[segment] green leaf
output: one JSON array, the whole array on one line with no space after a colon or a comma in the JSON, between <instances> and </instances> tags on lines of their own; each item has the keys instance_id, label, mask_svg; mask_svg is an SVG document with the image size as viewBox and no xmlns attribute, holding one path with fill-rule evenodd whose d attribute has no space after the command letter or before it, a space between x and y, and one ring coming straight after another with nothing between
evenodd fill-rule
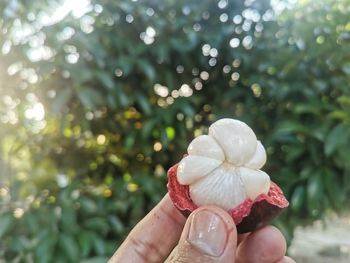
<instances>
[{"instance_id":1,"label":"green leaf","mask_svg":"<svg viewBox=\"0 0 350 263\"><path fill-rule=\"evenodd\" d=\"M155 79L156 73L154 67L148 61L140 59L138 62L138 64L140 67L140 68L147 77L149 80L153 81Z\"/></svg>"},{"instance_id":2,"label":"green leaf","mask_svg":"<svg viewBox=\"0 0 350 263\"><path fill-rule=\"evenodd\" d=\"M160 139L161 143L165 148L168 144L168 139L167 134L165 129L162 129L160 135Z\"/></svg>"},{"instance_id":3,"label":"green leaf","mask_svg":"<svg viewBox=\"0 0 350 263\"><path fill-rule=\"evenodd\" d=\"M63 230L70 233L75 233L78 229L79 228L77 222L77 212L73 207L69 206L62 206L62 209L61 222Z\"/></svg>"},{"instance_id":4,"label":"green leaf","mask_svg":"<svg viewBox=\"0 0 350 263\"><path fill-rule=\"evenodd\" d=\"M132 149L135 144L136 139L135 134L135 132L132 132L128 134L125 140L125 148L128 149Z\"/></svg>"},{"instance_id":5,"label":"green leaf","mask_svg":"<svg viewBox=\"0 0 350 263\"><path fill-rule=\"evenodd\" d=\"M349 129L348 125L341 123L331 130L331 131L328 135L325 142L325 153L328 157L329 156L335 152L337 148L348 142L350 133L350 129Z\"/></svg>"},{"instance_id":6,"label":"green leaf","mask_svg":"<svg viewBox=\"0 0 350 263\"><path fill-rule=\"evenodd\" d=\"M114 86L113 75L108 73L104 71L97 71L95 74L98 79L103 85L108 90L113 90Z\"/></svg>"},{"instance_id":7,"label":"green leaf","mask_svg":"<svg viewBox=\"0 0 350 263\"><path fill-rule=\"evenodd\" d=\"M284 121L277 124L277 126L275 132L275 133L279 134L283 133L287 133L304 132L308 132L308 130L305 126L298 122L288 121Z\"/></svg>"},{"instance_id":8,"label":"green leaf","mask_svg":"<svg viewBox=\"0 0 350 263\"><path fill-rule=\"evenodd\" d=\"M109 226L105 219L106 218L97 217L93 217L95 218L92 218L85 220L84 225L85 227L90 229L93 230L99 231L100 233L104 234L108 232L110 227Z\"/></svg>"},{"instance_id":9,"label":"green leaf","mask_svg":"<svg viewBox=\"0 0 350 263\"><path fill-rule=\"evenodd\" d=\"M19 253L23 251L27 251L31 249L33 245L32 244L33 242L26 237L24 236L16 236L18 237L14 237L11 243L11 247L15 252Z\"/></svg>"},{"instance_id":10,"label":"green leaf","mask_svg":"<svg viewBox=\"0 0 350 263\"><path fill-rule=\"evenodd\" d=\"M349 107L350 103L350 97L348 96L343 95L343 96L338 97L337 100L337 101L345 106L346 105L348 105Z\"/></svg>"},{"instance_id":11,"label":"green leaf","mask_svg":"<svg viewBox=\"0 0 350 263\"><path fill-rule=\"evenodd\" d=\"M181 107L182 110L185 114L186 115L189 117L193 117L195 115L195 111L191 105L187 103L183 103Z\"/></svg>"},{"instance_id":12,"label":"green leaf","mask_svg":"<svg viewBox=\"0 0 350 263\"><path fill-rule=\"evenodd\" d=\"M294 111L295 113L300 114L309 113L314 115L318 115L321 114L321 110L319 102L317 103L300 103L295 106Z\"/></svg>"},{"instance_id":13,"label":"green leaf","mask_svg":"<svg viewBox=\"0 0 350 263\"><path fill-rule=\"evenodd\" d=\"M70 71L72 78L73 82L75 86L80 86L85 83L91 80L92 78L92 76L91 71L82 69L78 67L74 67L73 69L72 67L71 73Z\"/></svg>"},{"instance_id":14,"label":"green leaf","mask_svg":"<svg viewBox=\"0 0 350 263\"><path fill-rule=\"evenodd\" d=\"M155 126L157 122L157 120L155 119L149 119L151 120L147 120L144 124L142 130L142 134L143 138L148 138L152 132L152 131Z\"/></svg>"},{"instance_id":15,"label":"green leaf","mask_svg":"<svg viewBox=\"0 0 350 263\"><path fill-rule=\"evenodd\" d=\"M123 73L124 76L130 75L128 74L133 70L135 62L133 58L129 56L119 56L117 59L117 67L122 69Z\"/></svg>"},{"instance_id":16,"label":"green leaf","mask_svg":"<svg viewBox=\"0 0 350 263\"><path fill-rule=\"evenodd\" d=\"M10 214L6 214L0 217L0 239L11 229L15 222L15 218Z\"/></svg>"},{"instance_id":17,"label":"green leaf","mask_svg":"<svg viewBox=\"0 0 350 263\"><path fill-rule=\"evenodd\" d=\"M139 104L141 108L146 115L150 115L152 113L152 109L151 108L150 103L147 97L141 94L137 94L137 101Z\"/></svg>"},{"instance_id":18,"label":"green leaf","mask_svg":"<svg viewBox=\"0 0 350 263\"><path fill-rule=\"evenodd\" d=\"M113 215L108 217L108 220L110 223L115 232L119 234L123 232L124 228L124 225L122 221L116 216Z\"/></svg>"},{"instance_id":19,"label":"green leaf","mask_svg":"<svg viewBox=\"0 0 350 263\"><path fill-rule=\"evenodd\" d=\"M316 174L309 178L307 186L307 200L310 211L314 211L318 214L322 208L323 204L322 199L323 201L324 191L323 182L322 182L320 174Z\"/></svg>"},{"instance_id":20,"label":"green leaf","mask_svg":"<svg viewBox=\"0 0 350 263\"><path fill-rule=\"evenodd\" d=\"M333 119L344 121L346 121L350 120L350 114L347 112L343 110L335 110L333 111L327 115L329 117Z\"/></svg>"},{"instance_id":21,"label":"green leaf","mask_svg":"<svg viewBox=\"0 0 350 263\"><path fill-rule=\"evenodd\" d=\"M61 112L66 105L67 107L68 102L72 97L72 95L73 93L71 88L67 87L67 88L60 89L57 93L56 97L53 100L52 104L52 108L53 112Z\"/></svg>"},{"instance_id":22,"label":"green leaf","mask_svg":"<svg viewBox=\"0 0 350 263\"><path fill-rule=\"evenodd\" d=\"M345 63L342 65L342 69L345 74L350 75L350 63L348 62L349 63Z\"/></svg>"},{"instance_id":23,"label":"green leaf","mask_svg":"<svg viewBox=\"0 0 350 263\"><path fill-rule=\"evenodd\" d=\"M22 219L26 220L25 221L26 226L27 225L30 230L31 235L32 234L35 234L39 232L41 228L36 215L32 213L28 213L26 217Z\"/></svg>"},{"instance_id":24,"label":"green leaf","mask_svg":"<svg viewBox=\"0 0 350 263\"><path fill-rule=\"evenodd\" d=\"M46 230L44 230L40 241L35 250L35 262L42 263L46 263L51 261L52 259L53 249L57 241L57 237L56 234Z\"/></svg>"},{"instance_id":25,"label":"green leaf","mask_svg":"<svg viewBox=\"0 0 350 263\"><path fill-rule=\"evenodd\" d=\"M158 58L160 61L164 61L168 59L169 53L168 47L167 46L162 44L163 45L159 45L157 51Z\"/></svg>"},{"instance_id":26,"label":"green leaf","mask_svg":"<svg viewBox=\"0 0 350 263\"><path fill-rule=\"evenodd\" d=\"M302 155L305 151L305 148L301 147L298 145L294 146L294 145L289 147L287 152L286 155L286 161L290 163L291 163L297 159L302 156Z\"/></svg>"},{"instance_id":27,"label":"green leaf","mask_svg":"<svg viewBox=\"0 0 350 263\"><path fill-rule=\"evenodd\" d=\"M341 209L343 206L346 200L346 194L343 190L343 186L339 183L338 177L341 176L334 171L333 171L327 168L323 169L322 179L324 183L325 189L330 200L335 209Z\"/></svg>"},{"instance_id":28,"label":"green leaf","mask_svg":"<svg viewBox=\"0 0 350 263\"><path fill-rule=\"evenodd\" d=\"M80 253L78 244L76 240L72 236L68 234L63 233L61 234L60 234L58 242L59 246L62 250L63 253L69 262L78 262L80 258Z\"/></svg>"},{"instance_id":29,"label":"green leaf","mask_svg":"<svg viewBox=\"0 0 350 263\"><path fill-rule=\"evenodd\" d=\"M77 94L84 107L88 109L95 109L97 106L102 104L103 100L103 99L100 93L96 90L92 88L84 87L85 88L80 88L77 90Z\"/></svg>"},{"instance_id":30,"label":"green leaf","mask_svg":"<svg viewBox=\"0 0 350 263\"><path fill-rule=\"evenodd\" d=\"M291 206L292 210L296 212L299 211L304 203L306 197L305 188L304 186L298 186L293 192L291 199Z\"/></svg>"},{"instance_id":31,"label":"green leaf","mask_svg":"<svg viewBox=\"0 0 350 263\"><path fill-rule=\"evenodd\" d=\"M97 206L95 202L91 199L86 197L83 197L79 200L82 211L86 212L87 213L95 213L97 210Z\"/></svg>"},{"instance_id":32,"label":"green leaf","mask_svg":"<svg viewBox=\"0 0 350 263\"><path fill-rule=\"evenodd\" d=\"M102 239L98 237L96 237L93 242L94 243L93 246L94 244L94 249L97 255L101 255L100 256L105 254L105 241Z\"/></svg>"},{"instance_id":33,"label":"green leaf","mask_svg":"<svg viewBox=\"0 0 350 263\"><path fill-rule=\"evenodd\" d=\"M96 235L94 232L88 231L80 231L79 234L78 239L81 251L81 252L82 257L86 257L90 254L91 248L92 250L93 241L96 237Z\"/></svg>"}]
</instances>

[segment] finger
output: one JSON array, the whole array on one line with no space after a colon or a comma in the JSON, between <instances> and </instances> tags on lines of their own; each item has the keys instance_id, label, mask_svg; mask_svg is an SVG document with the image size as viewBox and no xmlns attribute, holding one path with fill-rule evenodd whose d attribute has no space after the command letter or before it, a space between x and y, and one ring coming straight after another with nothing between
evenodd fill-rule
<instances>
[{"instance_id":1,"label":"finger","mask_svg":"<svg viewBox=\"0 0 350 263\"><path fill-rule=\"evenodd\" d=\"M237 234L234 222L227 212L219 208L210 206L206 206L195 210L188 219L185 226L178 245L171 254L166 262L169 263L181 262L186 263L198 262L205 263L229 263L234 262L234 258L237 244Z\"/></svg>"},{"instance_id":2,"label":"finger","mask_svg":"<svg viewBox=\"0 0 350 263\"><path fill-rule=\"evenodd\" d=\"M286 256L284 257L280 260L275 263L297 263L291 258Z\"/></svg>"},{"instance_id":3,"label":"finger","mask_svg":"<svg viewBox=\"0 0 350 263\"><path fill-rule=\"evenodd\" d=\"M238 245L247 238L250 234L250 232L248 233L238 235L237 243Z\"/></svg>"},{"instance_id":4,"label":"finger","mask_svg":"<svg viewBox=\"0 0 350 263\"><path fill-rule=\"evenodd\" d=\"M268 263L277 262L283 258L286 252L286 242L283 236L280 231L276 228L272 226L267 226L256 231L252 233L238 246L236 259L238 263Z\"/></svg>"},{"instance_id":5,"label":"finger","mask_svg":"<svg viewBox=\"0 0 350 263\"><path fill-rule=\"evenodd\" d=\"M141 221L140 221L130 233L126 239L109 261L109 263L121 263L125 262L130 263L141 263L145 262L150 263L154 263L163 262L175 246L180 237L186 219L175 207L167 194L157 206Z\"/></svg>"}]
</instances>

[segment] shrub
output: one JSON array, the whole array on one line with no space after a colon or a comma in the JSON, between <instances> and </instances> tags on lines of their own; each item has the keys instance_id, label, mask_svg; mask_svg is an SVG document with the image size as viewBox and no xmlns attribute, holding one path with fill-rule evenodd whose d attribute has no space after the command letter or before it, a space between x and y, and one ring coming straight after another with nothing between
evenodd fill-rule
<instances>
[{"instance_id":1,"label":"shrub","mask_svg":"<svg viewBox=\"0 0 350 263\"><path fill-rule=\"evenodd\" d=\"M350 70L347 53L350 38L347 1L303 1L290 7L287 2L253 1L139 1L77 1L83 3L66 15L58 2L14 1L0 3L1 48L0 73L1 167L0 180L0 257L7 262L75 262L105 262L132 227L166 192L166 170L180 159L191 139L205 132L209 124L218 118L231 117L243 120L253 128L266 147L268 154L267 172L280 184L291 202L291 206L276 224L290 237L294 227L322 217L327 210L339 210L344 207L349 188L350 96L349 82Z\"/></svg>"}]
</instances>

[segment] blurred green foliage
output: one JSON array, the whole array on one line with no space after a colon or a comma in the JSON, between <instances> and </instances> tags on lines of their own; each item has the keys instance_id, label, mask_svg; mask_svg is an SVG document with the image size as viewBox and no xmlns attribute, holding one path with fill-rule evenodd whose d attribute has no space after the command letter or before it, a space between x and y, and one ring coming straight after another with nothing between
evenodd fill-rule
<instances>
[{"instance_id":1,"label":"blurred green foliage","mask_svg":"<svg viewBox=\"0 0 350 263\"><path fill-rule=\"evenodd\" d=\"M299 1L242 1L224 0L108 1L104 0L44 1L0 1L0 262L105 262L121 242L130 229L166 192L166 170L179 160L193 137L206 132L211 122L223 117L237 118L249 123L267 148L268 162L265 169L282 187L291 203L290 207L276 223L290 238L294 227L322 217L329 210L339 210L345 207L350 185L350 44L350 2L345 0Z\"/></svg>"}]
</instances>

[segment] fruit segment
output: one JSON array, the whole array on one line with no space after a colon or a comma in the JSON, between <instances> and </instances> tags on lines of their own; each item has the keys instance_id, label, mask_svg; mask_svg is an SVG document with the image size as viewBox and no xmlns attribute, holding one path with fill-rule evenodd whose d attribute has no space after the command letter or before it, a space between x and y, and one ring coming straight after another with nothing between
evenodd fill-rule
<instances>
[{"instance_id":1,"label":"fruit segment","mask_svg":"<svg viewBox=\"0 0 350 263\"><path fill-rule=\"evenodd\" d=\"M257 144L256 151L254 155L244 166L253 169L261 169L264 165L266 162L266 152L264 147L260 141L258 141Z\"/></svg>"},{"instance_id":2,"label":"fruit segment","mask_svg":"<svg viewBox=\"0 0 350 263\"><path fill-rule=\"evenodd\" d=\"M245 200L247 196L245 189L244 183L238 175L237 170L234 166L230 165L222 165L206 176L208 177L204 180L199 180L195 183L190 185L189 189L190 191L190 195L195 204L199 206L208 205L215 205L227 210L233 208L237 206Z\"/></svg>"},{"instance_id":3,"label":"fruit segment","mask_svg":"<svg viewBox=\"0 0 350 263\"><path fill-rule=\"evenodd\" d=\"M221 148L215 140L211 136L205 135L201 135L197 137L190 143L190 144L187 150L189 155L197 155L215 159L217 160L224 161L225 157L224 153Z\"/></svg>"},{"instance_id":4,"label":"fruit segment","mask_svg":"<svg viewBox=\"0 0 350 263\"><path fill-rule=\"evenodd\" d=\"M249 168L243 167L241 167L237 169L238 174L241 179L246 190L246 194L249 198L254 200L255 198L261 194L267 194L270 187L270 178L265 172L258 170L254 170Z\"/></svg>"},{"instance_id":5,"label":"fruit segment","mask_svg":"<svg viewBox=\"0 0 350 263\"><path fill-rule=\"evenodd\" d=\"M256 151L257 144L257 140L256 136L253 131L248 125L243 122L237 120L231 119L226 119L219 120L212 124L209 128L209 136L213 137L218 143L221 147L224 152L227 161L235 166L240 166L244 164L250 160L254 155Z\"/></svg>"},{"instance_id":6,"label":"fruit segment","mask_svg":"<svg viewBox=\"0 0 350 263\"><path fill-rule=\"evenodd\" d=\"M198 180L204 177L211 172L220 165L221 165L222 161L206 157L193 155L188 155L182 159L178 167L177 175L179 183L186 185L194 183Z\"/></svg>"}]
</instances>

